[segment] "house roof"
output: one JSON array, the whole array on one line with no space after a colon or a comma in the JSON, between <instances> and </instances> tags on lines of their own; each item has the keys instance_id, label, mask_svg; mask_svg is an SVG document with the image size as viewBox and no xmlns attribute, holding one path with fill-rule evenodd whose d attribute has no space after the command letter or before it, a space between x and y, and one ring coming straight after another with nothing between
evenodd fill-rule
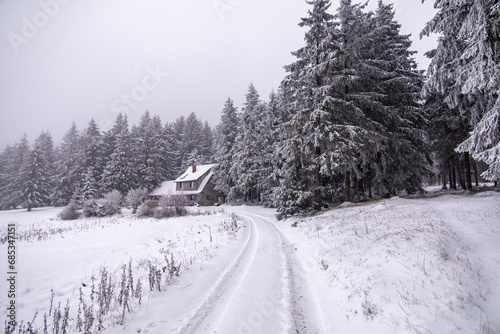
<instances>
[{"instance_id":1,"label":"house roof","mask_svg":"<svg viewBox=\"0 0 500 334\"><path fill-rule=\"evenodd\" d=\"M209 171L211 171L215 164L210 164L208 165L204 165L196 166L196 172L193 173L192 168L192 166L188 167L186 171L178 178L173 182L178 182L195 181L199 179L202 176Z\"/></svg>"}]
</instances>

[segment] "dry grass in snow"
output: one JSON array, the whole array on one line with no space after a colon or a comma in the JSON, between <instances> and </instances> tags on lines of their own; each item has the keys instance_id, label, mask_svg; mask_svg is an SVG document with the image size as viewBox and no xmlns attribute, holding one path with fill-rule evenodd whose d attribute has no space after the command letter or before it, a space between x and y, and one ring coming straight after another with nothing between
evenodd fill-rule
<instances>
[{"instance_id":1,"label":"dry grass in snow","mask_svg":"<svg viewBox=\"0 0 500 334\"><path fill-rule=\"evenodd\" d=\"M499 193L487 193L474 196L446 196L438 198L421 200L408 200L397 198L374 203L332 210L318 217L292 220L295 242L300 245L307 241L302 256L312 258L318 266L311 268L323 297L323 307L332 333L356 333L365 331L378 333L499 333L500 323L497 308L500 304L500 292L498 288L500 281L500 199Z\"/></svg>"}]
</instances>

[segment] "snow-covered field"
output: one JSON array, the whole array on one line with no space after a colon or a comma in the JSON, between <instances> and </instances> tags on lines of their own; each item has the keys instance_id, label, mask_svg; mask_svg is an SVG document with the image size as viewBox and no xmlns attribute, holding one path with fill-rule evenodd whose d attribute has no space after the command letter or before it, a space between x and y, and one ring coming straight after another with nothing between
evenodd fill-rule
<instances>
[{"instance_id":1,"label":"snow-covered field","mask_svg":"<svg viewBox=\"0 0 500 334\"><path fill-rule=\"evenodd\" d=\"M448 195L431 199L404 199L396 198L332 210L327 213L313 218L293 219L283 224L285 230L298 248L298 252L309 270L311 280L322 298L320 302L327 321L329 333L500 333L500 215L500 193L486 192L473 195Z\"/></svg>"},{"instance_id":2,"label":"snow-covered field","mask_svg":"<svg viewBox=\"0 0 500 334\"><path fill-rule=\"evenodd\" d=\"M255 207L225 207L217 214L165 219L138 219L125 212L123 216L62 222L56 218L60 209L50 208L36 209L30 213L23 211L0 212L0 234L5 233L8 222L16 222L21 240L17 242L18 258L17 306L18 320L30 321L38 309L36 325L42 334L46 313L48 333L53 332L54 316L60 302L62 316L68 299L70 308L67 332L77 332L78 307L83 308L95 315L90 332L95 333L100 320L105 333L435 333L500 333L500 317L497 310L500 306L500 193L486 192L473 195L448 195L430 199L392 199L334 209L317 216L276 221L274 210ZM112 279L113 297L109 310L98 321L98 312L102 307L98 294L104 267ZM6 320L7 287L2 282L0 294L1 322ZM127 305L123 301L124 285L129 286L129 262L134 278ZM0 271L7 272L7 246L1 244ZM151 267L160 273L160 289L154 276L150 290ZM142 284L141 303L135 294L139 278ZM52 311L50 306L51 288L54 292ZM232 213L238 214L237 228ZM181 265L178 277L174 268Z\"/></svg>"},{"instance_id":3,"label":"snow-covered field","mask_svg":"<svg viewBox=\"0 0 500 334\"><path fill-rule=\"evenodd\" d=\"M37 327L42 327L45 313L48 317L47 321L50 333L53 322L53 313L50 308L51 288L54 292L53 309L60 303L63 310L69 300L70 309L69 316L75 320L68 325L69 332L76 332L76 322L81 289L87 305L94 306L94 313L98 312L97 295L103 267L112 279L114 295L110 311L102 318L104 327L108 327L119 321L122 315L121 305L115 301L119 294L123 266L132 263L134 287L140 277L142 286L142 300L140 306L137 298L130 298L130 305L132 313L142 309L150 309L149 300L156 298L157 286L151 292L149 286L150 263L161 272L160 290L167 290L169 286L177 284L178 277L174 274L169 276L167 259L180 269L179 277L192 268L203 269L205 261L210 260L219 250L235 240L236 232L231 215L221 212L209 215L189 216L162 220L150 219L137 219L129 214L107 218L82 219L73 221L59 221L57 215L62 209L42 208L31 212L15 211L0 212L0 235L5 235L7 223L17 222L17 230L22 240L17 242L17 312L18 320L30 321L38 310ZM0 299L2 325L6 319L7 286L2 283ZM1 244L0 251L4 256L0 268L3 273L7 274L7 244ZM96 293L94 300L90 300L93 289ZM130 315L126 312L125 323ZM96 318L93 327L97 324Z\"/></svg>"}]
</instances>

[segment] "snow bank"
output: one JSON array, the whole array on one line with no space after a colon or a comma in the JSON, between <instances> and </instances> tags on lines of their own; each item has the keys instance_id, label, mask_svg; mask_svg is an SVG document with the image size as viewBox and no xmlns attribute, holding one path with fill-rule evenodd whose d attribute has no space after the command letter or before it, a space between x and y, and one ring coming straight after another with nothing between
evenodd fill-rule
<instances>
[{"instance_id":1,"label":"snow bank","mask_svg":"<svg viewBox=\"0 0 500 334\"><path fill-rule=\"evenodd\" d=\"M500 305L500 193L490 192L471 196L445 196L433 199L407 200L398 198L374 203L331 210L322 215L311 218L297 218L286 221L283 227L297 246L297 252L308 270L310 279L321 297L321 305L331 333L456 333L500 333L500 317L497 311Z\"/></svg>"}]
</instances>

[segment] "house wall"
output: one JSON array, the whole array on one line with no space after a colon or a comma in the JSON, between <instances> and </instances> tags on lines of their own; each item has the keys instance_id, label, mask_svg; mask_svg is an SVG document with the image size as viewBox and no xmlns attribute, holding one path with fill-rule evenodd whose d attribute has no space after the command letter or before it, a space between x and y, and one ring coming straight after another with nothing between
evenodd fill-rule
<instances>
[{"instance_id":1,"label":"house wall","mask_svg":"<svg viewBox=\"0 0 500 334\"><path fill-rule=\"evenodd\" d=\"M202 206L206 206L213 205L218 202L218 197L222 194L214 190L214 185L212 182L208 182L204 190L200 194L196 195L196 199L195 202Z\"/></svg>"}]
</instances>

